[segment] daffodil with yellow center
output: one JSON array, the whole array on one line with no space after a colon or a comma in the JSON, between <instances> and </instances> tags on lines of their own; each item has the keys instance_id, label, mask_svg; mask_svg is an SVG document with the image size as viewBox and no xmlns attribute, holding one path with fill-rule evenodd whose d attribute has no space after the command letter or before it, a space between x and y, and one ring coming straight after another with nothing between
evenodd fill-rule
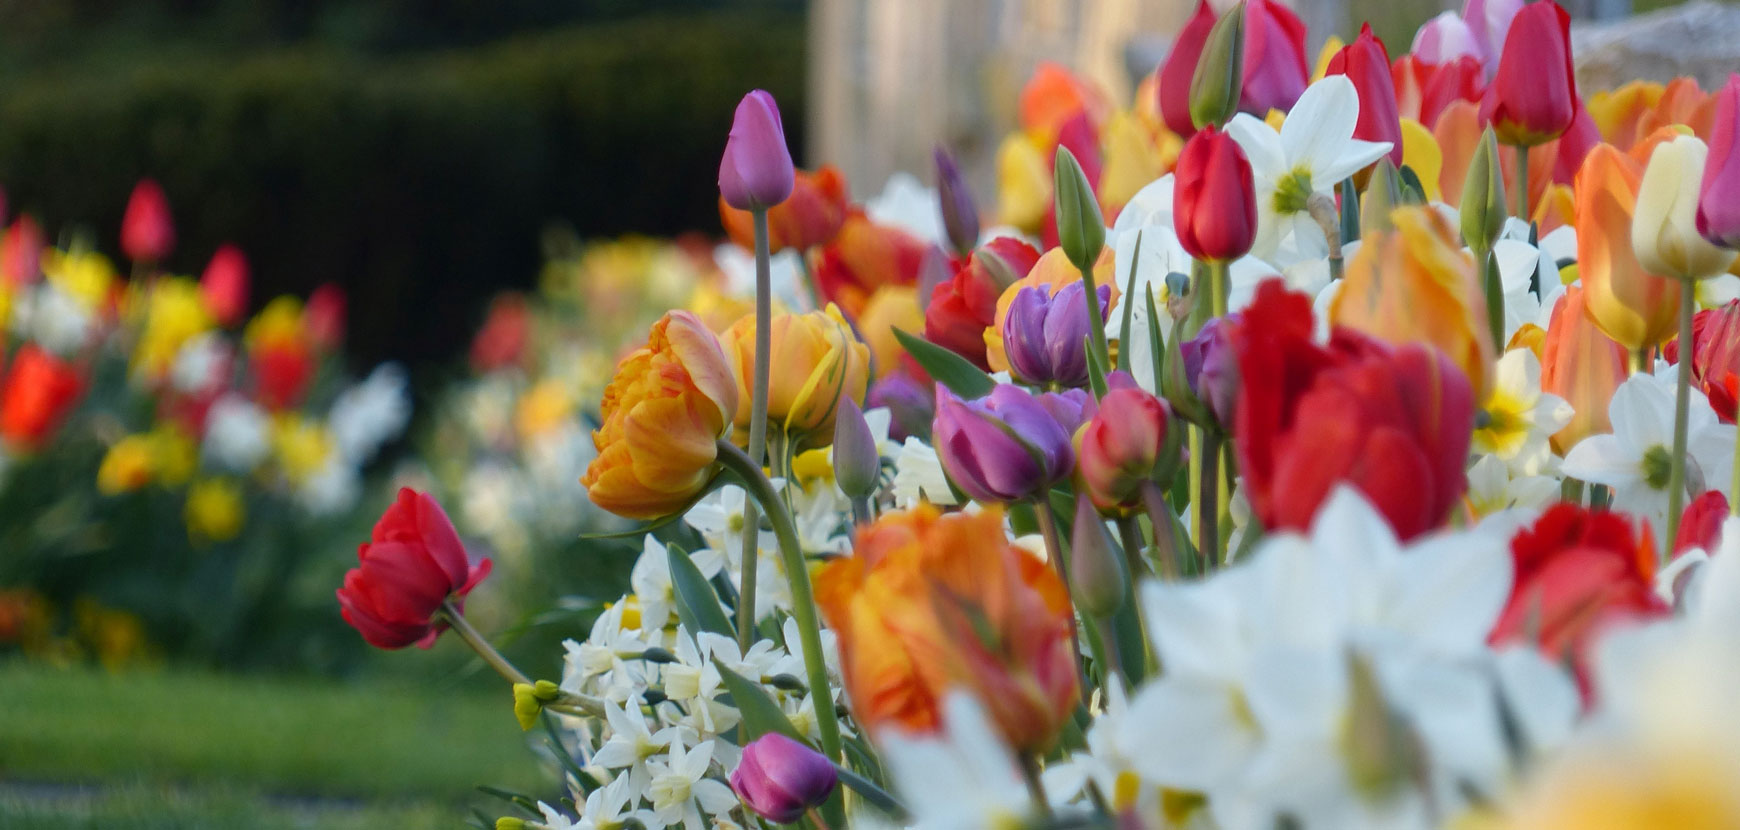
<instances>
[{"instance_id":1,"label":"daffodil with yellow center","mask_svg":"<svg viewBox=\"0 0 1740 830\"><path fill-rule=\"evenodd\" d=\"M76 249L64 252L49 248L42 253L41 266L47 280L78 301L89 311L98 309L108 301L116 278L114 268L108 259L97 253Z\"/></svg>"},{"instance_id":2,"label":"daffodil with yellow center","mask_svg":"<svg viewBox=\"0 0 1740 830\"><path fill-rule=\"evenodd\" d=\"M1507 462L1523 461L1538 466L1547 452L1548 438L1568 423L1573 413L1567 401L1541 390L1541 365L1533 352L1527 349L1516 349L1506 353L1496 364L1492 390L1478 418L1472 444L1475 452L1490 453Z\"/></svg>"}]
</instances>

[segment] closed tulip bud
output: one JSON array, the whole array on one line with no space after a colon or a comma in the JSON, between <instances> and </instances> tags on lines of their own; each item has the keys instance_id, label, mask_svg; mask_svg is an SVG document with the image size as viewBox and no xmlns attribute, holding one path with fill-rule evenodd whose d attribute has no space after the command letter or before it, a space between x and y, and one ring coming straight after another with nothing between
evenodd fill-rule
<instances>
[{"instance_id":1,"label":"closed tulip bud","mask_svg":"<svg viewBox=\"0 0 1740 830\"><path fill-rule=\"evenodd\" d=\"M310 342L322 351L329 351L335 348L344 340L348 301L343 288L333 283L323 283L312 292L307 303L305 313L305 323Z\"/></svg>"},{"instance_id":2,"label":"closed tulip bud","mask_svg":"<svg viewBox=\"0 0 1740 830\"><path fill-rule=\"evenodd\" d=\"M1699 233L1712 243L1732 249L1740 249L1740 148L1735 140L1740 130L1740 74L1730 76L1728 83L1715 97L1714 113L1710 136L1709 154L1700 183L1696 222Z\"/></svg>"},{"instance_id":3,"label":"closed tulip bud","mask_svg":"<svg viewBox=\"0 0 1740 830\"><path fill-rule=\"evenodd\" d=\"M41 447L51 438L61 423L82 398L86 385L83 375L71 364L31 342L21 347L15 352L0 384L0 438L4 438L4 449L14 452L30 451Z\"/></svg>"},{"instance_id":4,"label":"closed tulip bud","mask_svg":"<svg viewBox=\"0 0 1740 830\"><path fill-rule=\"evenodd\" d=\"M1487 127L1476 146L1469 163L1460 201L1460 228L1464 241L1476 251L1489 251L1497 241L1508 213L1496 137L1491 127Z\"/></svg>"},{"instance_id":5,"label":"closed tulip bud","mask_svg":"<svg viewBox=\"0 0 1740 830\"><path fill-rule=\"evenodd\" d=\"M1093 503L1087 495L1078 493L1072 529L1069 564L1071 585L1078 608L1091 617L1105 618L1117 613L1123 602L1127 579L1117 547Z\"/></svg>"},{"instance_id":6,"label":"closed tulip bud","mask_svg":"<svg viewBox=\"0 0 1740 830\"><path fill-rule=\"evenodd\" d=\"M843 396L840 400L834 426L833 447L833 465L837 484L848 497L856 499L867 498L874 493L880 474L880 457L875 440L856 401L850 396Z\"/></svg>"},{"instance_id":7,"label":"closed tulip bud","mask_svg":"<svg viewBox=\"0 0 1740 830\"><path fill-rule=\"evenodd\" d=\"M337 593L342 615L370 644L383 649L395 649L414 644L422 648L430 648L445 625L434 620L437 613L448 600L462 607L464 597L490 572L490 562L486 559L472 565L454 527L441 506L426 494L402 487L394 504L384 513L373 529L370 541L358 547L359 566L349 571Z\"/></svg>"},{"instance_id":8,"label":"closed tulip bud","mask_svg":"<svg viewBox=\"0 0 1740 830\"><path fill-rule=\"evenodd\" d=\"M1481 105L1482 120L1491 124L1499 140L1510 146L1531 147L1559 137L1571 127L1578 106L1569 34L1569 14L1553 0L1542 0L1524 6L1511 22L1492 82Z\"/></svg>"},{"instance_id":9,"label":"closed tulip bud","mask_svg":"<svg viewBox=\"0 0 1740 830\"><path fill-rule=\"evenodd\" d=\"M730 784L744 804L761 817L781 824L797 822L808 810L826 802L838 783L838 774L834 766L825 756L808 746L779 733L768 733L745 745L739 766L730 774Z\"/></svg>"},{"instance_id":10,"label":"closed tulip bud","mask_svg":"<svg viewBox=\"0 0 1740 830\"><path fill-rule=\"evenodd\" d=\"M1735 423L1737 400L1740 396L1740 300L1733 300L1718 308L1696 312L1693 322L1693 352L1691 358L1692 383L1704 392L1715 412L1724 423ZM1664 358L1675 362L1688 358L1677 340L1663 347Z\"/></svg>"},{"instance_id":11,"label":"closed tulip bud","mask_svg":"<svg viewBox=\"0 0 1740 830\"><path fill-rule=\"evenodd\" d=\"M795 169L786 143L778 107L772 95L761 89L747 93L737 106L719 172L720 192L729 206L742 210L765 210L786 200L794 187Z\"/></svg>"},{"instance_id":12,"label":"closed tulip bud","mask_svg":"<svg viewBox=\"0 0 1740 830\"><path fill-rule=\"evenodd\" d=\"M1085 341L1089 335L1085 285L1078 280L1051 291L1047 285L1035 285L1018 288L1004 316L1002 346L1012 372L1016 378L1030 385L1073 387L1086 386L1089 377ZM1111 300L1111 285L1099 285L1097 289L1102 326L1109 313Z\"/></svg>"},{"instance_id":13,"label":"closed tulip bud","mask_svg":"<svg viewBox=\"0 0 1740 830\"><path fill-rule=\"evenodd\" d=\"M223 326L232 326L241 321L247 310L250 278L250 270L244 254L236 245L226 244L218 248L200 278L200 292L206 306L216 321Z\"/></svg>"},{"instance_id":14,"label":"closed tulip bud","mask_svg":"<svg viewBox=\"0 0 1740 830\"><path fill-rule=\"evenodd\" d=\"M1170 482L1180 462L1181 429L1174 429L1166 403L1139 388L1114 388L1100 401L1098 412L1076 435L1078 489L1091 499L1095 507L1104 513L1125 515L1141 507L1143 487L1150 481L1164 486Z\"/></svg>"},{"instance_id":15,"label":"closed tulip bud","mask_svg":"<svg viewBox=\"0 0 1740 830\"><path fill-rule=\"evenodd\" d=\"M1093 188L1074 154L1066 147L1060 144L1057 150L1054 169L1055 183L1055 206L1059 245L1078 270L1091 269L1104 247L1106 227Z\"/></svg>"},{"instance_id":16,"label":"closed tulip bud","mask_svg":"<svg viewBox=\"0 0 1740 830\"><path fill-rule=\"evenodd\" d=\"M1190 85L1190 113L1193 124L1197 129L1222 126L1237 113L1242 93L1245 40L1245 3L1241 1L1215 23L1204 44Z\"/></svg>"},{"instance_id":17,"label":"closed tulip bud","mask_svg":"<svg viewBox=\"0 0 1740 830\"><path fill-rule=\"evenodd\" d=\"M1478 60L1482 54L1482 50L1470 25L1455 11L1446 10L1422 25L1416 34L1409 51L1422 62L1435 65L1448 63L1464 56L1471 56Z\"/></svg>"},{"instance_id":18,"label":"closed tulip bud","mask_svg":"<svg viewBox=\"0 0 1740 830\"><path fill-rule=\"evenodd\" d=\"M1705 144L1695 136L1681 135L1656 147L1651 154L1640 184L1632 225L1632 244L1640 263L1649 271L1688 280L1705 279L1721 274L1734 260L1736 252L1710 244L1695 227L1699 194L1692 184L1701 178L1708 153Z\"/></svg>"},{"instance_id":19,"label":"closed tulip bud","mask_svg":"<svg viewBox=\"0 0 1740 830\"><path fill-rule=\"evenodd\" d=\"M156 263L167 257L175 244L175 233L170 208L163 190L154 180L144 179L137 184L130 197L122 220L121 245L124 253L135 262Z\"/></svg>"},{"instance_id":20,"label":"closed tulip bud","mask_svg":"<svg viewBox=\"0 0 1740 830\"><path fill-rule=\"evenodd\" d=\"M956 254L964 257L971 253L977 242L981 228L973 194L955 159L944 149L939 147L933 152L937 171L937 185L942 217L947 237Z\"/></svg>"},{"instance_id":21,"label":"closed tulip bud","mask_svg":"<svg viewBox=\"0 0 1740 830\"><path fill-rule=\"evenodd\" d=\"M1173 218L1180 244L1193 258L1215 262L1231 262L1249 253L1257 233L1257 208L1252 169L1244 151L1229 134L1208 126L1190 138L1181 152L1176 165L1173 195Z\"/></svg>"},{"instance_id":22,"label":"closed tulip bud","mask_svg":"<svg viewBox=\"0 0 1740 830\"><path fill-rule=\"evenodd\" d=\"M1362 140L1391 143L1388 159L1398 168L1403 162L1403 146L1395 85L1391 72L1391 64L1385 44L1373 35L1368 22L1362 26L1360 34L1353 43L1344 47L1331 58L1326 69L1326 74L1347 76L1353 83L1358 94L1359 106L1353 137Z\"/></svg>"},{"instance_id":23,"label":"closed tulip bud","mask_svg":"<svg viewBox=\"0 0 1740 830\"><path fill-rule=\"evenodd\" d=\"M1216 13L1206 0L1199 0L1194 13L1177 35L1159 71L1156 87L1160 113L1169 130L1182 137L1189 137L1197 129L1191 114L1191 92L1201 55L1210 33L1216 25Z\"/></svg>"},{"instance_id":24,"label":"closed tulip bud","mask_svg":"<svg viewBox=\"0 0 1740 830\"><path fill-rule=\"evenodd\" d=\"M1574 189L1579 274L1585 290L1589 316L1604 333L1631 352L1658 346L1675 335L1682 283L1651 273L1640 263L1632 244L1632 221L1642 174L1635 160L1604 143L1590 151L1577 175Z\"/></svg>"},{"instance_id":25,"label":"closed tulip bud","mask_svg":"<svg viewBox=\"0 0 1740 830\"><path fill-rule=\"evenodd\" d=\"M1040 496L1054 484L1068 476L1075 462L1069 433L1041 401L1019 387L1000 383L986 398L964 401L939 384L936 389L936 413L932 426L932 436L941 466L957 486L972 499L991 503L1029 500Z\"/></svg>"}]
</instances>

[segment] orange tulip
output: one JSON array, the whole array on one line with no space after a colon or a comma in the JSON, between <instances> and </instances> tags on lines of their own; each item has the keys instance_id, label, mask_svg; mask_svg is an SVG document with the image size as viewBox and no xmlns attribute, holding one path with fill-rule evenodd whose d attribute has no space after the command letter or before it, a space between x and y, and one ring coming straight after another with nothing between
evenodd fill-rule
<instances>
[{"instance_id":1,"label":"orange tulip","mask_svg":"<svg viewBox=\"0 0 1740 830\"><path fill-rule=\"evenodd\" d=\"M1104 122L1110 108L1109 103L1101 92L1091 84L1077 77L1060 64L1047 61L1040 63L1019 95L1018 104L1018 117L1021 128L1054 137L1065 122L1079 114L1085 114L1095 128Z\"/></svg>"},{"instance_id":2,"label":"orange tulip","mask_svg":"<svg viewBox=\"0 0 1740 830\"><path fill-rule=\"evenodd\" d=\"M594 504L629 519L658 519L680 510L708 483L716 457L716 443L729 426L738 405L738 390L720 342L693 313L672 310L652 326L646 345L621 360L602 400L603 426L592 434L598 454L580 480Z\"/></svg>"},{"instance_id":3,"label":"orange tulip","mask_svg":"<svg viewBox=\"0 0 1740 830\"><path fill-rule=\"evenodd\" d=\"M775 253L789 248L801 251L828 243L839 233L847 212L848 199L846 182L840 171L832 165L826 165L813 172L797 170L791 196L768 210L770 251ZM747 249L754 249L753 218L751 212L730 207L721 195L719 205L722 224L732 240Z\"/></svg>"},{"instance_id":4,"label":"orange tulip","mask_svg":"<svg viewBox=\"0 0 1740 830\"><path fill-rule=\"evenodd\" d=\"M1445 202L1454 205L1460 204L1468 168L1482 135L1477 103L1465 101L1457 101L1446 106L1433 126L1432 133L1438 144L1442 155L1442 164L1439 174L1440 191Z\"/></svg>"},{"instance_id":5,"label":"orange tulip","mask_svg":"<svg viewBox=\"0 0 1740 830\"><path fill-rule=\"evenodd\" d=\"M1603 140L1623 151L1629 151L1641 140L1665 126L1677 124L1685 125L1707 140L1712 123L1714 98L1700 89L1693 78L1678 78L1666 85L1642 80L1633 81L1609 92L1599 92L1589 98L1586 107L1599 129Z\"/></svg>"},{"instance_id":6,"label":"orange tulip","mask_svg":"<svg viewBox=\"0 0 1740 830\"><path fill-rule=\"evenodd\" d=\"M913 286L916 282L927 251L927 244L915 236L897 227L875 223L859 209L853 207L833 240L822 247L815 263L815 284L825 300L839 304L845 313L854 319L861 315L871 295L881 286L892 285Z\"/></svg>"},{"instance_id":7,"label":"orange tulip","mask_svg":"<svg viewBox=\"0 0 1740 830\"><path fill-rule=\"evenodd\" d=\"M1631 352L1659 345L1675 335L1681 287L1677 281L1645 272L1632 249L1631 224L1643 167L1610 145L1600 144L1590 151L1577 175L1574 189L1579 273L1585 290L1588 315L1606 335Z\"/></svg>"},{"instance_id":8,"label":"orange tulip","mask_svg":"<svg viewBox=\"0 0 1740 830\"><path fill-rule=\"evenodd\" d=\"M884 284L871 295L857 321L859 331L873 358L875 376L879 379L894 371L906 356L906 352L893 333L895 327L913 334L923 332L925 322L923 309L920 304L917 287Z\"/></svg>"},{"instance_id":9,"label":"orange tulip","mask_svg":"<svg viewBox=\"0 0 1740 830\"><path fill-rule=\"evenodd\" d=\"M844 676L856 719L872 732L891 725L909 731L937 730L942 699L951 690L969 691L983 704L1007 741L1020 752L1041 751L1050 746L1080 694L1071 635L1071 606L1067 591L1054 568L1008 541L1000 509L942 515L926 503L911 510L889 513L857 532L856 555L829 562L816 577L816 600L830 628L838 634Z\"/></svg>"},{"instance_id":10,"label":"orange tulip","mask_svg":"<svg viewBox=\"0 0 1740 830\"><path fill-rule=\"evenodd\" d=\"M1045 285L1050 295L1069 283L1081 281L1081 273L1069 260L1062 248L1053 248L1041 256L1027 275L1007 286L998 297L993 324L984 331L987 361L993 372L1006 372L1011 370L1004 347L1002 332L1010 304L1022 288ZM1111 299L1103 314L1116 307L1119 298L1119 288L1116 284L1114 251L1106 246L1094 264L1096 286L1111 285Z\"/></svg>"},{"instance_id":11,"label":"orange tulip","mask_svg":"<svg viewBox=\"0 0 1740 830\"><path fill-rule=\"evenodd\" d=\"M1570 422L1551 438L1552 449L1562 455L1587 436L1612 432L1608 411L1612 395L1626 377L1626 355L1623 348L1599 330L1587 314L1585 290L1580 286L1569 286L1554 308L1541 350L1541 390L1561 397L1573 407L1574 413Z\"/></svg>"},{"instance_id":12,"label":"orange tulip","mask_svg":"<svg viewBox=\"0 0 1740 830\"><path fill-rule=\"evenodd\" d=\"M1419 343L1435 346L1467 374L1477 400L1483 400L1489 387L1495 356L1486 314L1486 302L1472 258L1459 247L1457 231L1436 211L1428 207L1410 206L1395 209L1390 216L1395 229L1369 232L1348 268L1343 286L1328 309L1332 325L1349 327L1398 344Z\"/></svg>"},{"instance_id":13,"label":"orange tulip","mask_svg":"<svg viewBox=\"0 0 1740 830\"><path fill-rule=\"evenodd\" d=\"M814 438L823 446L831 442L837 405L843 394L862 402L868 383L869 348L858 339L836 305L829 304L825 310L800 314L786 313L773 315L770 336L771 373L768 394L768 423L797 439ZM739 320L720 339L736 384L735 425L745 439L751 420L755 335L755 318L751 314Z\"/></svg>"}]
</instances>

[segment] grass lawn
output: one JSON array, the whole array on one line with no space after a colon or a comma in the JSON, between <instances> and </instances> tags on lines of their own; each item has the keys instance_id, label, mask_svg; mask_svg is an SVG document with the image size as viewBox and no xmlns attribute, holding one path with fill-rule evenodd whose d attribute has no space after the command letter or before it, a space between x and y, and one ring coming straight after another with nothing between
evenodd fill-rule
<instances>
[{"instance_id":1,"label":"grass lawn","mask_svg":"<svg viewBox=\"0 0 1740 830\"><path fill-rule=\"evenodd\" d=\"M514 724L508 695L399 685L243 678L165 671L112 675L88 669L61 670L20 663L0 663L0 827L151 828L460 827L474 805L495 816L506 806L475 791L479 783L539 794L550 786Z\"/></svg>"}]
</instances>

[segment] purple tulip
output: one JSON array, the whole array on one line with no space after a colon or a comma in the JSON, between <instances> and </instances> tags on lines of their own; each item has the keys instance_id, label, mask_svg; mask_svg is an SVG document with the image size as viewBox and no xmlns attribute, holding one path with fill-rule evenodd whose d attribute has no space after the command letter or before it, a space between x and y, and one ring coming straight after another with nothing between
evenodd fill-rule
<instances>
[{"instance_id":1,"label":"purple tulip","mask_svg":"<svg viewBox=\"0 0 1740 830\"><path fill-rule=\"evenodd\" d=\"M933 424L933 438L940 462L954 483L971 498L983 502L1008 502L1037 498L1070 474L1075 459L1070 434L1046 404L1056 407L1066 404L1080 406L1074 399L1060 395L1046 402L1011 384L1000 384L986 397L965 402L940 385L936 388L937 411Z\"/></svg>"},{"instance_id":2,"label":"purple tulip","mask_svg":"<svg viewBox=\"0 0 1740 830\"><path fill-rule=\"evenodd\" d=\"M1740 85L1740 74L1731 75L1726 86L1717 93L1712 132L1701 182L1695 221L1698 232L1712 244L1728 248L1740 248L1740 139Z\"/></svg>"},{"instance_id":3,"label":"purple tulip","mask_svg":"<svg viewBox=\"0 0 1740 830\"><path fill-rule=\"evenodd\" d=\"M1002 328L1004 347L1013 376L1030 385L1085 386L1089 377L1085 344L1089 332L1085 288L1081 282L1070 282L1050 295L1045 285L1028 286L1019 290L1011 300ZM1101 285L1097 290L1103 324L1110 310L1110 285Z\"/></svg>"},{"instance_id":4,"label":"purple tulip","mask_svg":"<svg viewBox=\"0 0 1740 830\"><path fill-rule=\"evenodd\" d=\"M937 187L944 227L950 244L958 255L964 257L970 254L976 245L981 229L973 194L953 157L943 147L937 147L934 154L937 171Z\"/></svg>"},{"instance_id":5,"label":"purple tulip","mask_svg":"<svg viewBox=\"0 0 1740 830\"><path fill-rule=\"evenodd\" d=\"M903 370L896 370L875 382L870 389L867 404L870 408L887 407L891 414L890 439L903 442L908 436L928 440L930 427L935 411L935 403L929 388L915 380Z\"/></svg>"},{"instance_id":6,"label":"purple tulip","mask_svg":"<svg viewBox=\"0 0 1740 830\"><path fill-rule=\"evenodd\" d=\"M794 167L785 139L779 112L774 97L762 90L753 90L739 102L720 167L719 185L722 196L729 206L742 210L764 210L787 200L793 188L795 177Z\"/></svg>"},{"instance_id":7,"label":"purple tulip","mask_svg":"<svg viewBox=\"0 0 1740 830\"><path fill-rule=\"evenodd\" d=\"M778 733L768 733L745 745L740 765L730 775L731 786L743 803L760 816L778 823L795 823L808 810L824 803L838 784L838 772L825 756L806 745Z\"/></svg>"},{"instance_id":8,"label":"purple tulip","mask_svg":"<svg viewBox=\"0 0 1740 830\"><path fill-rule=\"evenodd\" d=\"M1181 344L1180 350L1184 360L1184 372L1191 389L1207 407L1210 413L1219 424L1231 426L1240 379L1237 355L1230 337L1239 315L1234 314L1223 318L1213 318L1207 322L1194 338Z\"/></svg>"},{"instance_id":9,"label":"purple tulip","mask_svg":"<svg viewBox=\"0 0 1740 830\"><path fill-rule=\"evenodd\" d=\"M1073 388L1057 392L1047 392L1035 396L1039 403L1057 421L1064 431L1072 437L1081 425L1092 419L1098 412L1097 400L1085 390Z\"/></svg>"}]
</instances>

